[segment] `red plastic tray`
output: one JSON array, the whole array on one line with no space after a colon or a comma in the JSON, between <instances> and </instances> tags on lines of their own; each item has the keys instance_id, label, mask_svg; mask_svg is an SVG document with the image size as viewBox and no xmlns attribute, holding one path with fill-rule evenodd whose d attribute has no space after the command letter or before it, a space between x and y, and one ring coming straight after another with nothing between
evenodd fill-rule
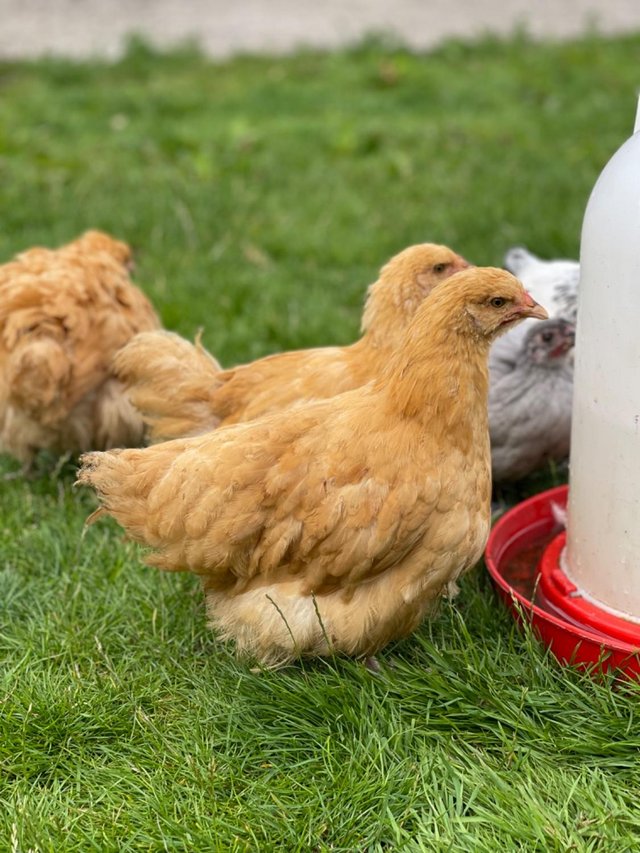
<instances>
[{"instance_id":1,"label":"red plastic tray","mask_svg":"<svg viewBox=\"0 0 640 853\"><path fill-rule=\"evenodd\" d=\"M637 631L640 639L640 625L618 619L590 604L580 612L564 612L562 598L556 601L549 597L548 585L538 590L535 603L511 585L504 575L505 567L518 555L545 536L552 537L557 524L551 509L552 502L565 508L567 502L568 486L561 486L541 493L517 505L502 516L494 526L489 537L485 553L486 566L500 595L517 620L528 619L536 633L561 663L590 669L595 672L614 669L632 678L640 678L640 642L628 642L610 634L612 620L625 623L627 630ZM551 560L559 558L563 540L557 536L546 550L543 559ZM531 566L531 577L540 575L540 566ZM590 622L585 625L581 620L586 617ZM594 611L600 615L594 620Z\"/></svg>"}]
</instances>

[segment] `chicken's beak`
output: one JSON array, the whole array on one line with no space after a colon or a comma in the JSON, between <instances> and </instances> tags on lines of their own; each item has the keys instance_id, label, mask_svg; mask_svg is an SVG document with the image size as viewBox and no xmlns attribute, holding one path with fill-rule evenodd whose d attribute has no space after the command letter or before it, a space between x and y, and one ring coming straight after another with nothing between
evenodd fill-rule
<instances>
[{"instance_id":1,"label":"chicken's beak","mask_svg":"<svg viewBox=\"0 0 640 853\"><path fill-rule=\"evenodd\" d=\"M529 317L544 320L550 318L545 308L536 302L529 294L525 292L525 298L524 303L521 303L518 312L521 317L525 318Z\"/></svg>"}]
</instances>

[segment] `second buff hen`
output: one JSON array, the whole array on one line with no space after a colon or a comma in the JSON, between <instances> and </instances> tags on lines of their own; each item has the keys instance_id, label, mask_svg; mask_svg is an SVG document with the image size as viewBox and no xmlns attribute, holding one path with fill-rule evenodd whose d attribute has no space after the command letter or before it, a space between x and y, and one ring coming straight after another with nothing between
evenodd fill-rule
<instances>
[{"instance_id":1,"label":"second buff hen","mask_svg":"<svg viewBox=\"0 0 640 853\"><path fill-rule=\"evenodd\" d=\"M75 452L141 443L144 426L141 418L128 401L121 383L111 373L111 361L116 350L138 332L159 328L159 321L149 301L130 279L131 252L127 245L102 232L92 230L59 249L32 248L0 267L0 450L14 455L27 471L39 449L46 449L58 453Z\"/></svg>"},{"instance_id":2,"label":"second buff hen","mask_svg":"<svg viewBox=\"0 0 640 853\"><path fill-rule=\"evenodd\" d=\"M487 408L489 346L495 337L526 317L547 317L510 272L481 268L462 271L434 289L417 309L399 345L368 384L323 401L310 402L248 422L136 450L120 450L85 455L79 481L96 489L103 511L113 516L133 539L154 549L148 561L165 570L194 572L202 578L210 619L222 638L234 640L238 651L250 654L268 665L280 665L300 655L325 655L334 652L366 656L414 630L445 590L480 558L489 531L491 482Z\"/></svg>"},{"instance_id":3,"label":"second buff hen","mask_svg":"<svg viewBox=\"0 0 640 853\"><path fill-rule=\"evenodd\" d=\"M362 322L362 338L354 344L294 351L272 355L225 371L199 344L194 345L173 333L157 332L139 335L119 353L114 363L115 373L127 385L131 400L143 415L149 427L151 440L156 441L203 433L215 427L249 420L304 400L323 399L360 386L379 372L401 342L406 327L418 307L436 285L469 266L465 260L446 246L427 243L409 247L392 258L381 270L378 280L369 287Z\"/></svg>"}]
</instances>

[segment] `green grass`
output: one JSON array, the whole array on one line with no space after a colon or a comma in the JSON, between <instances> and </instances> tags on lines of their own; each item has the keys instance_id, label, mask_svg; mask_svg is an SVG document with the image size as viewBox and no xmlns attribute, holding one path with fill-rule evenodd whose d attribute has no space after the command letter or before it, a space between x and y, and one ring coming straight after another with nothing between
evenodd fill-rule
<instances>
[{"instance_id":1,"label":"green grass","mask_svg":"<svg viewBox=\"0 0 640 853\"><path fill-rule=\"evenodd\" d=\"M103 521L83 535L83 521L93 505L92 495L72 489L73 471L1 485L0 551L2 688L0 696L0 851L447 850L633 851L640 845L638 687L599 682L560 667L504 613L481 570L465 579L460 597L410 639L383 652L380 676L349 660L307 663L279 672L253 672L208 632L196 579L145 569L116 526ZM47 61L0 65L0 259L36 242L54 245L93 225L128 239L138 250L137 278L154 300L167 326L190 336L203 325L205 343L228 365L283 348L350 341L356 336L363 291L387 257L414 241L446 241L478 264L499 263L507 247L522 242L543 256L577 256L581 220L590 189L603 164L632 131L640 56L640 36L611 40L592 38L560 46L533 45L525 37L468 45L454 41L422 57L373 41L348 52L269 59L247 57L216 66L188 50L160 57L138 43L116 66ZM4 458L1 473L18 467Z\"/></svg>"}]
</instances>

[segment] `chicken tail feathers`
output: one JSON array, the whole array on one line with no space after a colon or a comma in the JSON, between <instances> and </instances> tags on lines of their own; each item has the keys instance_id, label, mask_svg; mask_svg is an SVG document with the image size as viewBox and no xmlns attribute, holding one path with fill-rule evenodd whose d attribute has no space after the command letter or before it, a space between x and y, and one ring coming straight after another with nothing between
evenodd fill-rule
<instances>
[{"instance_id":1,"label":"chicken tail feathers","mask_svg":"<svg viewBox=\"0 0 640 853\"><path fill-rule=\"evenodd\" d=\"M115 355L113 364L114 372L126 387L129 398L142 415L152 443L203 433L218 426L218 420L212 412L210 402L211 391L217 386L217 375L221 370L220 364L201 346L199 339L193 344L174 333L163 331L139 333Z\"/></svg>"},{"instance_id":2,"label":"chicken tail feathers","mask_svg":"<svg viewBox=\"0 0 640 853\"><path fill-rule=\"evenodd\" d=\"M73 365L63 345L54 339L47 337L26 340L12 351L6 369L6 381L10 401L45 426L53 426L65 417L73 403L65 392L70 387L73 371Z\"/></svg>"},{"instance_id":3,"label":"chicken tail feathers","mask_svg":"<svg viewBox=\"0 0 640 853\"><path fill-rule=\"evenodd\" d=\"M93 439L92 443L85 444L85 448L108 449L116 447L133 447L138 446L142 443L144 435L144 423L140 414L130 401L121 382L114 378L109 378L100 388L96 395L94 420Z\"/></svg>"},{"instance_id":4,"label":"chicken tail feathers","mask_svg":"<svg viewBox=\"0 0 640 853\"><path fill-rule=\"evenodd\" d=\"M118 450L90 452L82 455L76 485L86 485L92 487L97 493L101 506L88 517L86 524L90 525L104 515L110 515L124 527L132 538L142 542L146 516L146 503L150 486L148 478L140 477L135 464L139 450Z\"/></svg>"},{"instance_id":5,"label":"chicken tail feathers","mask_svg":"<svg viewBox=\"0 0 640 853\"><path fill-rule=\"evenodd\" d=\"M106 513L105 509L103 507L99 507L91 513L85 520L85 527L91 526L93 524Z\"/></svg>"},{"instance_id":6,"label":"chicken tail feathers","mask_svg":"<svg viewBox=\"0 0 640 853\"><path fill-rule=\"evenodd\" d=\"M166 506L175 490L173 484L169 483L168 490L163 488L163 474L183 449L183 442L166 442L153 447L138 449L117 449L104 452L95 451L81 455L76 485L89 486L96 492L100 506L87 518L86 525L92 524L103 516L109 515L123 528L128 538L154 549L144 557L147 563L163 570L174 571L183 570L184 566L179 559L174 559L176 536L179 545L180 539L184 534L184 519L177 513L171 513L171 519L167 519Z\"/></svg>"}]
</instances>

